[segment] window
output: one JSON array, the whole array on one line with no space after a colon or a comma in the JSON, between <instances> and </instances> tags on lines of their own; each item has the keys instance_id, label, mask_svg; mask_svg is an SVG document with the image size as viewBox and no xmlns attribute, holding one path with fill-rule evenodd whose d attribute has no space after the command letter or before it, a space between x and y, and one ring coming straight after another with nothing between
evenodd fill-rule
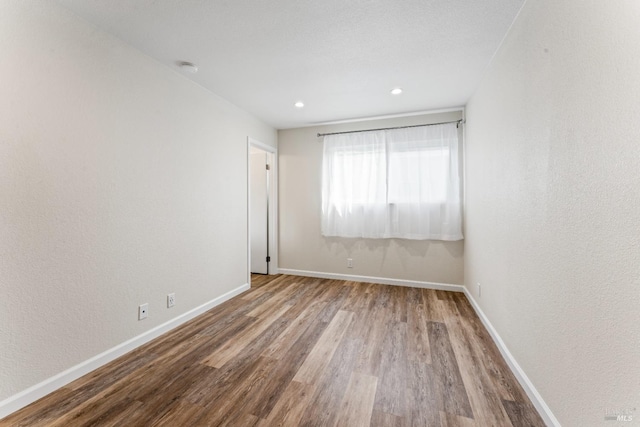
<instances>
[{"instance_id":1,"label":"window","mask_svg":"<svg viewBox=\"0 0 640 427\"><path fill-rule=\"evenodd\" d=\"M322 206L322 234L326 236L380 238L431 239L438 240L462 240L458 144L458 135L455 123L438 125L389 130L330 135L324 136Z\"/></svg>"},{"instance_id":2,"label":"window","mask_svg":"<svg viewBox=\"0 0 640 427\"><path fill-rule=\"evenodd\" d=\"M389 192L388 203L410 203L417 199L434 203L442 203L446 201L449 158L449 149L440 147L434 148L425 147L421 148L403 151L389 151L389 169L388 174Z\"/></svg>"}]
</instances>

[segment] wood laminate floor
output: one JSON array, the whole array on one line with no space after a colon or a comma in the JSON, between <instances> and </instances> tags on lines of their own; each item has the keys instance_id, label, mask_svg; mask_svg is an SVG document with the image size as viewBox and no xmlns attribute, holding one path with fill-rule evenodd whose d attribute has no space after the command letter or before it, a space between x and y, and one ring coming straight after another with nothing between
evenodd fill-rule
<instances>
[{"instance_id":1,"label":"wood laminate floor","mask_svg":"<svg viewBox=\"0 0 640 427\"><path fill-rule=\"evenodd\" d=\"M540 426L544 425L463 294L440 291L290 276L253 276L251 290L223 304L0 421L0 426L415 426L464 426Z\"/></svg>"}]
</instances>

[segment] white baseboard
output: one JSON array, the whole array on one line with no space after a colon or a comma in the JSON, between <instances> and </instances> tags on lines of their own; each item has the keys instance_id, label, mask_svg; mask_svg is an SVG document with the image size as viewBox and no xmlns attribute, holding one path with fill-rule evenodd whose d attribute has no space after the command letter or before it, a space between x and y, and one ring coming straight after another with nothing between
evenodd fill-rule
<instances>
[{"instance_id":1,"label":"white baseboard","mask_svg":"<svg viewBox=\"0 0 640 427\"><path fill-rule=\"evenodd\" d=\"M150 341L220 304L249 289L249 284L244 284L218 297L145 332L87 360L37 384L0 402L0 419L1 419L75 380Z\"/></svg>"},{"instance_id":2,"label":"white baseboard","mask_svg":"<svg viewBox=\"0 0 640 427\"><path fill-rule=\"evenodd\" d=\"M340 274L290 269L283 269L281 268L277 271L281 274L319 278L339 280L353 281L369 283L420 288L459 292L464 292L464 286L460 285L437 283L431 282L415 281L377 277L364 276Z\"/></svg>"},{"instance_id":3,"label":"white baseboard","mask_svg":"<svg viewBox=\"0 0 640 427\"><path fill-rule=\"evenodd\" d=\"M464 291L465 295L471 304L487 330L518 381L535 407L545 423L549 426L560 427L561 425L523 370L517 362L498 333L466 287L464 287Z\"/></svg>"},{"instance_id":4,"label":"white baseboard","mask_svg":"<svg viewBox=\"0 0 640 427\"><path fill-rule=\"evenodd\" d=\"M184 323L251 288L247 283L220 296L150 330L116 346L0 402L0 419L5 417L90 372L106 364ZM458 285L374 277L309 271L289 269L279 269L277 273L300 276L381 284L461 292L465 294L517 379L547 425L560 427L560 423L555 417L534 386L508 349L500 336L466 287Z\"/></svg>"},{"instance_id":5,"label":"white baseboard","mask_svg":"<svg viewBox=\"0 0 640 427\"><path fill-rule=\"evenodd\" d=\"M553 414L523 370L517 362L506 346L504 342L473 297L466 287L459 285L414 281L396 279L329 273L279 268L278 273L284 274L320 278L384 284L389 285L413 287L459 292L463 292L468 299L495 343L516 378L525 391L529 398L536 408L545 423L549 426L560 427L560 423Z\"/></svg>"}]
</instances>

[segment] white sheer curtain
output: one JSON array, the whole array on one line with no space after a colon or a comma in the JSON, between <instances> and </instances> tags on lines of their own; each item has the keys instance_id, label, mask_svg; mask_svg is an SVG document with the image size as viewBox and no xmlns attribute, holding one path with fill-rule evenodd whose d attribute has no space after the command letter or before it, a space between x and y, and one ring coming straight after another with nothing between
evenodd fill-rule
<instances>
[{"instance_id":1,"label":"white sheer curtain","mask_svg":"<svg viewBox=\"0 0 640 427\"><path fill-rule=\"evenodd\" d=\"M458 134L456 124L447 124L378 131L330 135L324 136L322 204L322 235L327 236L370 238L399 238L425 240L462 240L458 140Z\"/></svg>"}]
</instances>

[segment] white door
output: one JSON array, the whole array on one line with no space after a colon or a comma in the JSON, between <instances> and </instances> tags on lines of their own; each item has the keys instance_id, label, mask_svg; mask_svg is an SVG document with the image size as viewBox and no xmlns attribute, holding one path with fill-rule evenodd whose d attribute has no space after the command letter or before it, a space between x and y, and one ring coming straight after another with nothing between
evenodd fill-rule
<instances>
[{"instance_id":1,"label":"white door","mask_svg":"<svg viewBox=\"0 0 640 427\"><path fill-rule=\"evenodd\" d=\"M267 152L266 152L251 146L250 159L250 221L251 269L251 273L268 274L268 264L267 260L269 255L268 250L268 185Z\"/></svg>"}]
</instances>

